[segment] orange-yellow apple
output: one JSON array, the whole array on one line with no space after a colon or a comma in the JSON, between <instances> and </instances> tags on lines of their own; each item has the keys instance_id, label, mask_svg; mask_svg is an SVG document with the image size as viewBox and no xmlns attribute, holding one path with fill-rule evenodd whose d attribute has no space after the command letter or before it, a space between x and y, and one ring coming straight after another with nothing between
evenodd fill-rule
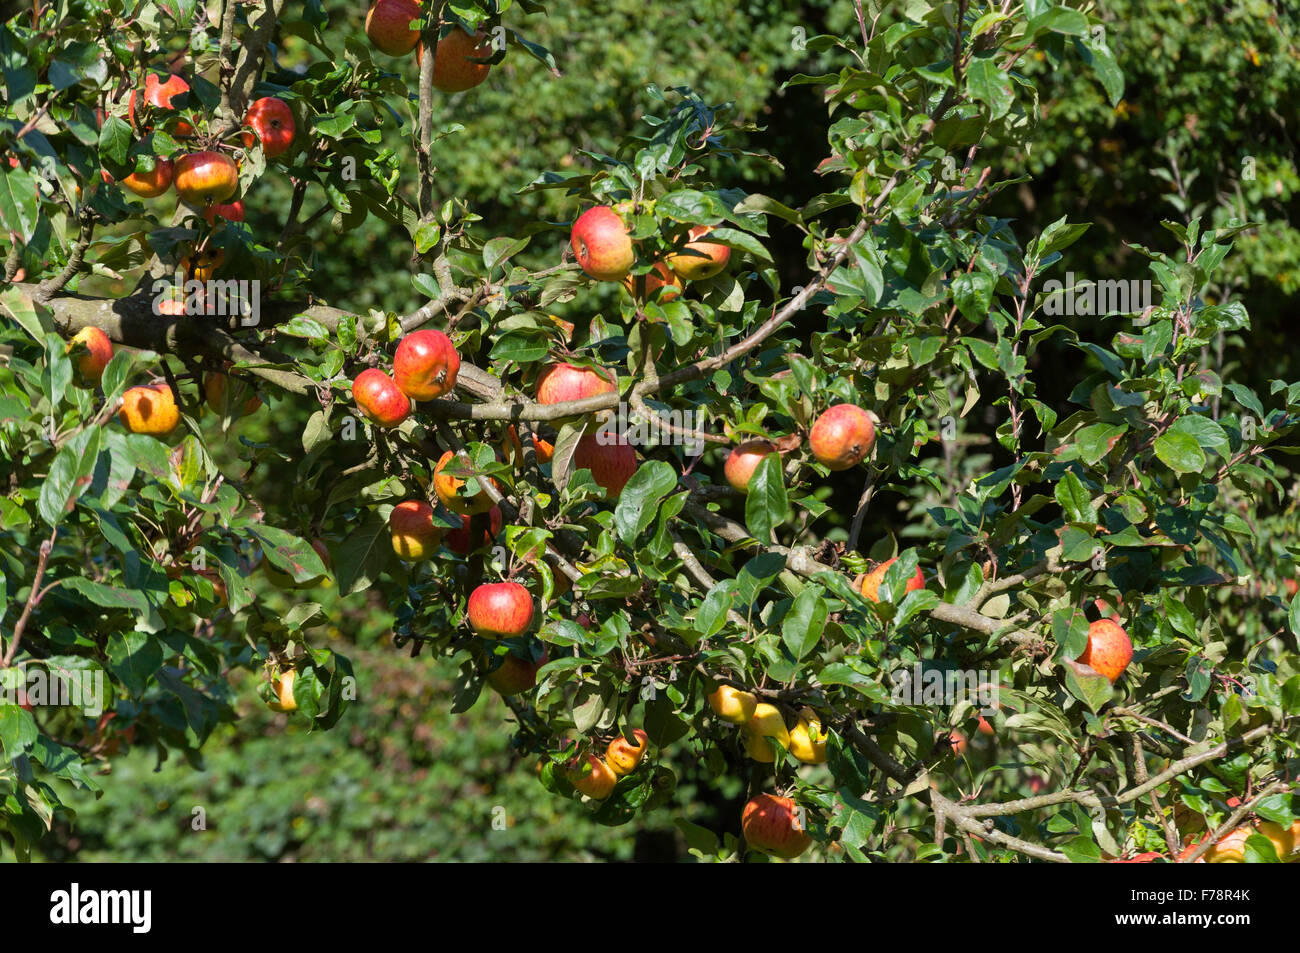
<instances>
[{"instance_id":1,"label":"orange-yellow apple","mask_svg":"<svg viewBox=\"0 0 1300 953\"><path fill-rule=\"evenodd\" d=\"M889 567L898 560L896 556L879 564L858 580L859 588L865 598L873 602L879 602L879 588ZM924 588L925 583L922 570L918 567L914 575L908 579L905 586L904 595L908 592Z\"/></svg>"},{"instance_id":2,"label":"orange-yellow apple","mask_svg":"<svg viewBox=\"0 0 1300 953\"><path fill-rule=\"evenodd\" d=\"M402 560L415 561L430 559L438 549L442 536L442 529L434 523L434 511L430 504L422 500L407 500L400 503L390 512L389 525L392 548Z\"/></svg>"},{"instance_id":3,"label":"orange-yellow apple","mask_svg":"<svg viewBox=\"0 0 1300 953\"><path fill-rule=\"evenodd\" d=\"M398 387L413 401L428 401L447 394L455 387L461 363L459 354L446 334L438 330L426 329L406 335L399 341L393 361L393 377Z\"/></svg>"},{"instance_id":4,"label":"orange-yellow apple","mask_svg":"<svg viewBox=\"0 0 1300 953\"><path fill-rule=\"evenodd\" d=\"M617 777L605 761L594 754L588 753L585 762L576 759L566 768L565 777L573 787L581 793L595 800L603 800L609 797L617 783Z\"/></svg>"},{"instance_id":5,"label":"orange-yellow apple","mask_svg":"<svg viewBox=\"0 0 1300 953\"><path fill-rule=\"evenodd\" d=\"M1261 820L1256 825L1256 831L1270 841L1280 861L1285 862L1295 849L1295 843L1290 830L1274 822Z\"/></svg>"},{"instance_id":6,"label":"orange-yellow apple","mask_svg":"<svg viewBox=\"0 0 1300 953\"><path fill-rule=\"evenodd\" d=\"M683 249L668 256L667 263L676 275L685 280L701 280L714 277L724 269L729 261L731 250L729 246L700 240L712 231L712 227L698 226L691 229L688 234L688 242Z\"/></svg>"},{"instance_id":7,"label":"orange-yellow apple","mask_svg":"<svg viewBox=\"0 0 1300 953\"><path fill-rule=\"evenodd\" d=\"M365 31L374 46L382 52L392 56L401 56L410 53L419 41L419 30L411 28L411 21L422 19L422 12L415 0L377 0L368 11L365 22Z\"/></svg>"},{"instance_id":8,"label":"orange-yellow apple","mask_svg":"<svg viewBox=\"0 0 1300 953\"><path fill-rule=\"evenodd\" d=\"M477 635L486 639L513 638L523 635L533 620L534 608L532 596L524 586L514 582L480 584L471 594L467 606L467 619Z\"/></svg>"},{"instance_id":9,"label":"orange-yellow apple","mask_svg":"<svg viewBox=\"0 0 1300 953\"><path fill-rule=\"evenodd\" d=\"M487 512L492 508L493 502L485 490L481 489L474 497L468 497L463 494L468 481L445 472L447 466L456 458L456 454L450 450L443 453L435 467L434 482L435 490L441 502L455 513L466 515ZM488 478L479 476L478 481L482 487Z\"/></svg>"},{"instance_id":10,"label":"orange-yellow apple","mask_svg":"<svg viewBox=\"0 0 1300 953\"><path fill-rule=\"evenodd\" d=\"M639 764L647 751L647 733L641 729L636 729L631 733L636 740L636 744L632 744L623 736L619 736L609 742L606 753L606 761L612 772L621 777L631 773Z\"/></svg>"},{"instance_id":11,"label":"orange-yellow apple","mask_svg":"<svg viewBox=\"0 0 1300 953\"><path fill-rule=\"evenodd\" d=\"M809 435L809 445L814 457L833 471L844 470L857 465L871 451L875 438L874 424L869 414L860 407L850 404L838 404L823 412L814 423Z\"/></svg>"},{"instance_id":12,"label":"orange-yellow apple","mask_svg":"<svg viewBox=\"0 0 1300 953\"><path fill-rule=\"evenodd\" d=\"M599 205L587 210L574 223L571 234L571 247L578 263L589 276L604 281L623 281L635 263L635 254L631 238L621 216L611 206Z\"/></svg>"},{"instance_id":13,"label":"orange-yellow apple","mask_svg":"<svg viewBox=\"0 0 1300 953\"><path fill-rule=\"evenodd\" d=\"M123 424L132 432L160 437L170 434L180 422L180 413L171 389L165 382L154 385L132 387L125 392L118 415Z\"/></svg>"},{"instance_id":14,"label":"orange-yellow apple","mask_svg":"<svg viewBox=\"0 0 1300 953\"><path fill-rule=\"evenodd\" d=\"M118 183L139 197L152 198L162 195L169 189L173 182L174 168L172 160L156 157L152 171L143 173L132 171Z\"/></svg>"},{"instance_id":15,"label":"orange-yellow apple","mask_svg":"<svg viewBox=\"0 0 1300 953\"><path fill-rule=\"evenodd\" d=\"M183 200L200 208L216 203L224 202L235 194L238 184L238 169L233 159L223 153L208 150L183 155L175 162L173 180L176 190Z\"/></svg>"},{"instance_id":16,"label":"orange-yellow apple","mask_svg":"<svg viewBox=\"0 0 1300 953\"><path fill-rule=\"evenodd\" d=\"M764 763L771 763L775 762L776 752L774 746L768 739L773 738L788 750L790 745L790 737L781 712L771 704L760 702L755 705L754 713L748 722L743 726L746 752L752 759Z\"/></svg>"},{"instance_id":17,"label":"orange-yellow apple","mask_svg":"<svg viewBox=\"0 0 1300 953\"><path fill-rule=\"evenodd\" d=\"M784 859L791 859L799 856L811 845L812 840L800 821L799 809L792 799L764 793L756 796L748 801L742 812L742 831L745 839L751 848Z\"/></svg>"},{"instance_id":18,"label":"orange-yellow apple","mask_svg":"<svg viewBox=\"0 0 1300 953\"><path fill-rule=\"evenodd\" d=\"M1232 830L1213 845L1203 856L1208 863L1241 863L1245 861L1244 853L1245 843L1251 832L1250 828L1243 825Z\"/></svg>"},{"instance_id":19,"label":"orange-yellow apple","mask_svg":"<svg viewBox=\"0 0 1300 953\"><path fill-rule=\"evenodd\" d=\"M271 683L272 691L275 696L274 700L268 702L268 707L277 712L291 712L297 710L298 706L294 694L294 687L296 680L296 671L288 670L273 678Z\"/></svg>"},{"instance_id":20,"label":"orange-yellow apple","mask_svg":"<svg viewBox=\"0 0 1300 953\"><path fill-rule=\"evenodd\" d=\"M724 477L734 489L747 494L748 486L755 470L764 457L775 451L775 447L766 440L751 440L743 443L732 449L724 465Z\"/></svg>"},{"instance_id":21,"label":"orange-yellow apple","mask_svg":"<svg viewBox=\"0 0 1300 953\"><path fill-rule=\"evenodd\" d=\"M217 414L225 413L231 416L247 416L262 406L262 399L245 382L236 379L234 388L230 387L229 377L222 373L209 373L204 377L204 389L207 406ZM238 406L238 413L233 412Z\"/></svg>"},{"instance_id":22,"label":"orange-yellow apple","mask_svg":"<svg viewBox=\"0 0 1300 953\"><path fill-rule=\"evenodd\" d=\"M1116 681L1127 667L1133 656L1133 647L1127 632L1115 622L1109 619L1101 619L1090 624L1087 645L1076 661L1089 666L1112 682Z\"/></svg>"},{"instance_id":23,"label":"orange-yellow apple","mask_svg":"<svg viewBox=\"0 0 1300 953\"><path fill-rule=\"evenodd\" d=\"M657 292L660 303L666 303L679 298L682 290L681 279L662 262L657 262L651 271L643 275L636 275L629 273L623 281L623 285L629 293L639 300L654 300Z\"/></svg>"},{"instance_id":24,"label":"orange-yellow apple","mask_svg":"<svg viewBox=\"0 0 1300 953\"><path fill-rule=\"evenodd\" d=\"M71 338L66 347L66 352L71 353L76 347L83 347L86 351L75 358L74 365L80 379L87 384L97 384L101 379L104 370L113 357L113 346L107 335L99 327L89 326L83 328Z\"/></svg>"},{"instance_id":25,"label":"orange-yellow apple","mask_svg":"<svg viewBox=\"0 0 1300 953\"><path fill-rule=\"evenodd\" d=\"M708 701L715 714L723 721L733 724L745 724L753 718L757 704L757 697L751 693L722 683L715 691L708 695Z\"/></svg>"},{"instance_id":26,"label":"orange-yellow apple","mask_svg":"<svg viewBox=\"0 0 1300 953\"><path fill-rule=\"evenodd\" d=\"M379 427L389 428L399 426L411 414L411 404L408 398L385 372L377 368L368 368L360 373L353 381L352 390L355 402L364 415Z\"/></svg>"}]
</instances>

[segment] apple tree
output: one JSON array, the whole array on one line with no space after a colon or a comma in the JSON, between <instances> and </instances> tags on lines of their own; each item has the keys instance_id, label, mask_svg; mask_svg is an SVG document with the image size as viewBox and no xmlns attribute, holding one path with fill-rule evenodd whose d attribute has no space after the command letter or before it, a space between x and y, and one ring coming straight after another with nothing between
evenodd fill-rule
<instances>
[{"instance_id":1,"label":"apple tree","mask_svg":"<svg viewBox=\"0 0 1300 953\"><path fill-rule=\"evenodd\" d=\"M437 656L458 678L447 707L463 712L486 690L508 699L514 745L545 788L613 826L673 808L679 780L663 753L696 781L741 776L753 797L729 831L680 824L697 857L1090 861L1128 855L1285 861L1295 845L1294 761L1300 708L1300 600L1293 591L1296 476L1285 464L1300 417L1300 383L1234 381L1219 342L1248 347L1251 317L1222 275L1247 219L1187 214L1147 248L1147 285L1101 273L1067 286L1061 252L1100 237L1065 217L1034 234L988 207L1019 181L998 171L1034 145L1040 100L1026 57L1087 74L1113 105L1125 83L1090 4L913 2L885 11L856 4L853 30L800 40L835 71L790 79L818 90L831 120L819 191L792 205L746 188L741 166L780 165L744 116L683 86L650 86L655 109L626 139L574 150L581 162L535 171L529 190L560 198L572 216L501 233L457 193L455 169L432 161L456 151L455 105L518 56L556 67L528 26L546 13L536 2L377 2L363 14L331 4L92 0L5 10L0 216L5 227L0 424L0 688L0 825L21 857L63 810L62 788L111 785L95 768L131 745L196 761L215 728L236 718L229 682L235 670L260 672L265 702L324 731L345 723L359 686L346 656L321 638L320 585L391 608L394 649ZM370 233L401 244L421 306L407 314L319 300L312 276L339 236ZM275 229L251 228L249 209L272 190L288 197ZM254 571L295 597L283 614L260 603ZM244 436L259 414L276 422L265 440ZM70 705L52 696L68 685L97 689ZM792 235L803 261L778 260L775 247Z\"/></svg>"}]
</instances>

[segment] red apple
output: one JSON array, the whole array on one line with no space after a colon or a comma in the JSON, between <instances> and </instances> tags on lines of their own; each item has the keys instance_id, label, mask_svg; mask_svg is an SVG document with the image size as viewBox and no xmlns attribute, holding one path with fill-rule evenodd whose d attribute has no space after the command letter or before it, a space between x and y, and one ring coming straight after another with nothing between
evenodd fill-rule
<instances>
[{"instance_id":1,"label":"red apple","mask_svg":"<svg viewBox=\"0 0 1300 953\"><path fill-rule=\"evenodd\" d=\"M113 357L113 346L107 335L99 327L89 326L81 329L67 344L66 351L70 353L78 346L84 347L86 352L75 357L75 368L81 380L88 384L98 384L105 368Z\"/></svg>"},{"instance_id":2,"label":"red apple","mask_svg":"<svg viewBox=\"0 0 1300 953\"><path fill-rule=\"evenodd\" d=\"M435 88L445 93L456 93L468 90L482 83L487 77L490 70L490 63L477 61L491 57L493 50L484 33L480 31L472 35L455 25L447 35L439 39L436 48L432 83ZM422 63L423 47L421 42L416 49L418 65Z\"/></svg>"},{"instance_id":3,"label":"red apple","mask_svg":"<svg viewBox=\"0 0 1300 953\"><path fill-rule=\"evenodd\" d=\"M242 140L245 148L252 148L256 138L261 140L266 158L275 158L287 152L293 143L296 128L292 112L284 101L274 97L263 97L253 102L246 113L243 123L254 131L243 133Z\"/></svg>"},{"instance_id":4,"label":"red apple","mask_svg":"<svg viewBox=\"0 0 1300 953\"><path fill-rule=\"evenodd\" d=\"M1076 661L1089 666L1112 682L1116 681L1126 668L1133 657L1133 647L1126 630L1110 619L1101 619L1090 624L1087 645Z\"/></svg>"},{"instance_id":5,"label":"red apple","mask_svg":"<svg viewBox=\"0 0 1300 953\"><path fill-rule=\"evenodd\" d=\"M849 404L840 404L831 407L817 418L811 430L809 437L809 445L814 457L833 471L848 469L858 464L870 451L875 441L875 428L870 415L858 406Z\"/></svg>"},{"instance_id":6,"label":"red apple","mask_svg":"<svg viewBox=\"0 0 1300 953\"><path fill-rule=\"evenodd\" d=\"M398 504L390 513L389 524L392 547L399 557L408 561L417 561L431 558L438 548L443 534L442 529L433 522L434 510L428 502L421 500L407 500Z\"/></svg>"},{"instance_id":7,"label":"red apple","mask_svg":"<svg viewBox=\"0 0 1300 953\"><path fill-rule=\"evenodd\" d=\"M233 159L223 153L205 150L184 155L175 162L174 183L177 191L183 200L195 206L202 207L225 201L233 196L238 186L238 169Z\"/></svg>"},{"instance_id":8,"label":"red apple","mask_svg":"<svg viewBox=\"0 0 1300 953\"><path fill-rule=\"evenodd\" d=\"M514 582L480 584L470 595L467 607L467 617L476 634L485 639L512 638L523 635L531 624L534 612L533 598L524 586Z\"/></svg>"},{"instance_id":9,"label":"red apple","mask_svg":"<svg viewBox=\"0 0 1300 953\"><path fill-rule=\"evenodd\" d=\"M565 363L549 365L542 373L537 382L537 403L550 405L615 392L618 388L610 371L585 368Z\"/></svg>"},{"instance_id":10,"label":"red apple","mask_svg":"<svg viewBox=\"0 0 1300 953\"><path fill-rule=\"evenodd\" d=\"M393 361L393 377L398 387L413 401L428 401L447 394L455 387L460 366L460 357L447 335L437 330L426 329L404 336L399 342Z\"/></svg>"},{"instance_id":11,"label":"red apple","mask_svg":"<svg viewBox=\"0 0 1300 953\"><path fill-rule=\"evenodd\" d=\"M411 413L411 402L384 371L376 368L370 368L363 371L354 379L352 387L353 397L362 413L379 427L390 428L400 425Z\"/></svg>"},{"instance_id":12,"label":"red apple","mask_svg":"<svg viewBox=\"0 0 1300 953\"><path fill-rule=\"evenodd\" d=\"M635 450L623 437L606 432L586 434L577 442L572 459L572 470L585 469L590 471L595 482L605 490L607 500L615 501L638 468L638 463Z\"/></svg>"},{"instance_id":13,"label":"red apple","mask_svg":"<svg viewBox=\"0 0 1300 953\"><path fill-rule=\"evenodd\" d=\"M415 0L377 0L367 13L364 30L374 46L382 52L392 56L400 56L410 53L419 40L419 31L410 27L411 21L422 19L422 12Z\"/></svg>"},{"instance_id":14,"label":"red apple","mask_svg":"<svg viewBox=\"0 0 1300 953\"><path fill-rule=\"evenodd\" d=\"M761 460L776 449L771 443L763 440L751 440L743 443L732 449L724 465L724 475L730 485L741 493L746 493L754 472Z\"/></svg>"},{"instance_id":15,"label":"red apple","mask_svg":"<svg viewBox=\"0 0 1300 953\"><path fill-rule=\"evenodd\" d=\"M158 110L173 110L172 101L175 97L190 91L190 86L181 76L173 74L168 75L165 80L155 73L146 74L144 88L144 102ZM178 121L171 131L174 138L187 138L194 134L194 127L186 121ZM132 125L136 126L135 109L137 93L132 91L128 100L128 116ZM146 126L143 131L148 131L151 127Z\"/></svg>"},{"instance_id":16,"label":"red apple","mask_svg":"<svg viewBox=\"0 0 1300 953\"><path fill-rule=\"evenodd\" d=\"M534 660L531 656L522 658L512 652L506 654L499 665L487 674L486 680L491 687L503 696L512 696L532 689L536 684L537 671L548 661L548 652L544 647L540 658Z\"/></svg>"},{"instance_id":17,"label":"red apple","mask_svg":"<svg viewBox=\"0 0 1300 953\"><path fill-rule=\"evenodd\" d=\"M239 199L232 203L212 204L203 209L202 216L210 226L214 226L218 218L231 222L243 222L245 218L245 208L243 200Z\"/></svg>"},{"instance_id":18,"label":"red apple","mask_svg":"<svg viewBox=\"0 0 1300 953\"><path fill-rule=\"evenodd\" d=\"M627 228L619 214L610 206L600 205L587 210L573 224L571 236L571 246L577 262L588 275L601 281L622 281L635 263L635 253Z\"/></svg>"},{"instance_id":19,"label":"red apple","mask_svg":"<svg viewBox=\"0 0 1300 953\"><path fill-rule=\"evenodd\" d=\"M751 848L781 858L789 859L799 856L811 845L812 839L802 826L797 806L792 799L769 794L760 794L751 799L745 806L742 815L742 830L746 841Z\"/></svg>"},{"instance_id":20,"label":"red apple","mask_svg":"<svg viewBox=\"0 0 1300 953\"><path fill-rule=\"evenodd\" d=\"M893 557L879 564L866 574L857 580L858 588L867 599L873 602L880 602L878 590L889 567L896 561L898 557ZM907 582L905 586L904 595L908 592L923 588L925 583L923 574L919 566L915 573Z\"/></svg>"},{"instance_id":21,"label":"red apple","mask_svg":"<svg viewBox=\"0 0 1300 953\"><path fill-rule=\"evenodd\" d=\"M461 555L468 556L472 549L477 547L471 547L471 525L472 517L467 514L462 514L462 527L447 532L445 541L448 548ZM502 525L502 514L500 508L494 505L488 512L490 529L484 531L480 545L489 545L501 531Z\"/></svg>"},{"instance_id":22,"label":"red apple","mask_svg":"<svg viewBox=\"0 0 1300 953\"><path fill-rule=\"evenodd\" d=\"M679 278L686 280L701 280L713 277L722 271L729 261L731 250L729 246L697 240L712 232L712 228L705 226L691 228L688 234L689 241L680 252L675 252L666 259L668 265Z\"/></svg>"}]
</instances>

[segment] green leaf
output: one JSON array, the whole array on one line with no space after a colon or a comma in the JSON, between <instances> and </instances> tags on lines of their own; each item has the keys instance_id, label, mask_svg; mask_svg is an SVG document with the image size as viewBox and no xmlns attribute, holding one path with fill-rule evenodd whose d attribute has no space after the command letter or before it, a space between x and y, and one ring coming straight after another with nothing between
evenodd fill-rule
<instances>
[{"instance_id":1,"label":"green leaf","mask_svg":"<svg viewBox=\"0 0 1300 953\"><path fill-rule=\"evenodd\" d=\"M820 586L810 585L799 594L782 622L782 640L795 659L802 659L816 646L822 635L829 613L826 601L822 598Z\"/></svg>"},{"instance_id":2,"label":"green leaf","mask_svg":"<svg viewBox=\"0 0 1300 953\"><path fill-rule=\"evenodd\" d=\"M1066 471L1055 490L1055 498L1065 511L1068 522L1084 522L1093 524L1097 523L1097 512L1091 503L1091 494L1073 471Z\"/></svg>"},{"instance_id":3,"label":"green leaf","mask_svg":"<svg viewBox=\"0 0 1300 953\"><path fill-rule=\"evenodd\" d=\"M0 704L0 748L4 751L5 761L11 761L25 753L35 742L39 733L33 716L17 704Z\"/></svg>"},{"instance_id":4,"label":"green leaf","mask_svg":"<svg viewBox=\"0 0 1300 953\"><path fill-rule=\"evenodd\" d=\"M107 669L125 685L133 697L139 697L144 694L149 681L162 665L163 659L162 646L154 636L144 632L134 631L110 635L107 647Z\"/></svg>"},{"instance_id":5,"label":"green leaf","mask_svg":"<svg viewBox=\"0 0 1300 953\"><path fill-rule=\"evenodd\" d=\"M38 504L38 510L43 520L51 527L57 526L91 481L99 451L101 428L89 427L74 435L59 451L41 488Z\"/></svg>"},{"instance_id":6,"label":"green leaf","mask_svg":"<svg viewBox=\"0 0 1300 953\"><path fill-rule=\"evenodd\" d=\"M1186 433L1170 430L1156 439L1154 449L1156 456L1168 467L1178 473L1198 473L1206 466L1207 458L1196 438Z\"/></svg>"},{"instance_id":7,"label":"green leaf","mask_svg":"<svg viewBox=\"0 0 1300 953\"><path fill-rule=\"evenodd\" d=\"M630 543L646 529L655 518L659 502L677 486L677 476L672 466L665 462L656 460L639 467L625 486L619 498L614 515L615 527L622 541Z\"/></svg>"},{"instance_id":8,"label":"green leaf","mask_svg":"<svg viewBox=\"0 0 1300 953\"><path fill-rule=\"evenodd\" d=\"M997 120L1007 114L1014 102L1014 95L1009 75L1000 68L994 55L975 58L969 66L967 80L970 91L975 98L987 104L990 108L990 118Z\"/></svg>"},{"instance_id":9,"label":"green leaf","mask_svg":"<svg viewBox=\"0 0 1300 953\"><path fill-rule=\"evenodd\" d=\"M781 454L772 453L763 458L754 472L749 485L745 509L747 528L759 542L770 543L772 531L787 519L789 504L781 464Z\"/></svg>"}]
</instances>

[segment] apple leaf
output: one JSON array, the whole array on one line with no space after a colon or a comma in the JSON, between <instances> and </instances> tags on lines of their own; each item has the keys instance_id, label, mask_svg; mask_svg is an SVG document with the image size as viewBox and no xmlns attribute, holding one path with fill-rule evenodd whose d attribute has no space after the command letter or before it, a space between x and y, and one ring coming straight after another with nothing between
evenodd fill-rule
<instances>
[{"instance_id":1,"label":"apple leaf","mask_svg":"<svg viewBox=\"0 0 1300 953\"><path fill-rule=\"evenodd\" d=\"M745 510L747 528L761 544L770 542L772 531L786 520L789 505L786 489L784 485L780 454L772 453L765 456L756 468L749 484Z\"/></svg>"},{"instance_id":2,"label":"apple leaf","mask_svg":"<svg viewBox=\"0 0 1300 953\"><path fill-rule=\"evenodd\" d=\"M646 529L655 518L659 502L677 486L677 476L671 465L663 461L651 461L637 469L622 491L614 513L614 523L620 537L625 542L631 543Z\"/></svg>"}]
</instances>

